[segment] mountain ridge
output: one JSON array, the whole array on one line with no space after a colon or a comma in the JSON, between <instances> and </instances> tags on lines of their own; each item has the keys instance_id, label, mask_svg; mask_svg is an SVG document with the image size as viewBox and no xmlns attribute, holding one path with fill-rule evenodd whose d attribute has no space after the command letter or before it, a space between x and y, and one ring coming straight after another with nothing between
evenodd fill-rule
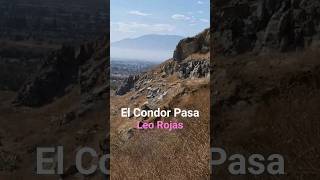
<instances>
[{"instance_id":1,"label":"mountain ridge","mask_svg":"<svg viewBox=\"0 0 320 180\"><path fill-rule=\"evenodd\" d=\"M127 38L111 43L111 46L114 47L120 48L139 49L143 48L153 49L168 50L172 50L175 46L183 37L184 36L174 35L169 35L151 34L148 34L134 38Z\"/></svg>"}]
</instances>

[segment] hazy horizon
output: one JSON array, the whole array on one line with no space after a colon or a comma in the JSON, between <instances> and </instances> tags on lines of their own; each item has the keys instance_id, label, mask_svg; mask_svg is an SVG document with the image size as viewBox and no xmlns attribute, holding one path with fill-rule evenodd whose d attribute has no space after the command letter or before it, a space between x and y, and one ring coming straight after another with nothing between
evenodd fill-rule
<instances>
[{"instance_id":1,"label":"hazy horizon","mask_svg":"<svg viewBox=\"0 0 320 180\"><path fill-rule=\"evenodd\" d=\"M160 51L142 50L126 49L112 48L111 46L111 59L116 59L116 60L120 59L127 60L133 60L150 61L154 61L159 62L167 60L171 58L172 58L173 52L172 50L171 52L165 51Z\"/></svg>"},{"instance_id":2,"label":"hazy horizon","mask_svg":"<svg viewBox=\"0 0 320 180\"><path fill-rule=\"evenodd\" d=\"M158 61L163 61L168 59L172 57L175 48L179 41L185 37L174 35L165 35L149 34L151 35L146 35L136 38L128 38L115 42L111 44L111 57L119 59L135 59L153 61L151 60Z\"/></svg>"},{"instance_id":3,"label":"hazy horizon","mask_svg":"<svg viewBox=\"0 0 320 180\"><path fill-rule=\"evenodd\" d=\"M156 0L152 1L148 0L139 0L139 2L128 0L110 0L110 26L111 56L112 58L135 59L154 61L164 61L170 58L172 58L175 47L181 39L168 37L170 36L191 37L201 32L210 26L210 0L190 0L187 2L184 0ZM160 37L141 39L139 38L148 35L155 35ZM124 41L121 46L114 44L120 41ZM133 39L137 39L135 43Z\"/></svg>"},{"instance_id":4,"label":"hazy horizon","mask_svg":"<svg viewBox=\"0 0 320 180\"><path fill-rule=\"evenodd\" d=\"M155 33L150 33L152 34L146 34L138 36L127 37L125 38L114 41L110 41L111 44L116 43L120 41L126 40L130 40L140 38L146 36L155 36L153 35L158 36L176 36L185 37L180 35L174 34L167 34L157 33L159 34Z\"/></svg>"}]
</instances>

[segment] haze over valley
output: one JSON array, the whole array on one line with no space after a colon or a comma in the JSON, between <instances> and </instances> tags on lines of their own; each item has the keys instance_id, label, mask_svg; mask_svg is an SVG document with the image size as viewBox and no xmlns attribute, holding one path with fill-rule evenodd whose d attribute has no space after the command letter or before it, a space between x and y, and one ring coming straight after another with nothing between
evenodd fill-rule
<instances>
[{"instance_id":1,"label":"haze over valley","mask_svg":"<svg viewBox=\"0 0 320 180\"><path fill-rule=\"evenodd\" d=\"M125 60L140 60L156 62L160 62L168 59L172 57L173 51L178 43L183 37L176 35L165 35L153 34L144 35L136 38L128 38L118 41L111 43L111 56L112 60L120 59Z\"/></svg>"}]
</instances>

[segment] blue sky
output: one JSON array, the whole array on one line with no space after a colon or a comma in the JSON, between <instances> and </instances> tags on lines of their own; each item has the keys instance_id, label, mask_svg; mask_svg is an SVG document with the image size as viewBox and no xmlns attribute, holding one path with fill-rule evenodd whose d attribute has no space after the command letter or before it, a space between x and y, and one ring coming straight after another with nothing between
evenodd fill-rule
<instances>
[{"instance_id":1,"label":"blue sky","mask_svg":"<svg viewBox=\"0 0 320 180\"><path fill-rule=\"evenodd\" d=\"M210 0L111 0L111 42L117 41L126 38L132 38L141 36L147 34L161 34L180 35L186 37L195 35L204 29L209 27L210 23Z\"/></svg>"}]
</instances>

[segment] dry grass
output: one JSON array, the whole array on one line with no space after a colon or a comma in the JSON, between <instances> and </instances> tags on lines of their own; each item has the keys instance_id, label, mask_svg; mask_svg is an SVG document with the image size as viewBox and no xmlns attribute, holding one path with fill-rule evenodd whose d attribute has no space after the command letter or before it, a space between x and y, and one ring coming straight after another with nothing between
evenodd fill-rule
<instances>
[{"instance_id":1,"label":"dry grass","mask_svg":"<svg viewBox=\"0 0 320 180\"><path fill-rule=\"evenodd\" d=\"M35 157L35 147L43 147L60 145L64 146L64 168L66 169L75 163L75 159L76 151L81 147L85 146L94 148L100 154L99 142L106 136L107 123L106 105L96 105L93 110L81 117L62 126L56 124L52 124L52 119L63 116L63 114L78 106L80 102L79 88L74 88L70 93L63 97L58 99L54 102L40 108L14 107L10 105L11 101L15 97L15 93L5 92L1 92L0 100L2 100L0 104L0 125L1 127L0 132L1 140L3 144L0 148L6 151L15 153L18 157L19 161L16 168L13 172L7 171L0 171L0 179L9 180L19 180L30 179L35 180L40 179L57 180L59 176L36 176L35 171L36 164ZM88 178L92 180L97 179L101 179L101 175ZM83 177L80 176L67 178L70 179L80 179Z\"/></svg>"},{"instance_id":2,"label":"dry grass","mask_svg":"<svg viewBox=\"0 0 320 180\"><path fill-rule=\"evenodd\" d=\"M214 113L215 128L216 128L214 139L215 146L226 148L229 153L241 153L248 154L261 153L266 156L273 153L282 154L285 158L285 169L286 175L282 176L247 176L239 177L231 176L226 170L226 166L217 167L213 178L220 179L282 179L299 180L320 179L320 165L319 160L320 148L319 144L320 140L320 69L319 52L311 50L302 53L282 54L277 54L261 57L256 57L244 56L234 60L224 59L223 61L217 60L218 67L224 67L227 71L224 72L224 78L218 79L228 82L235 82L236 91L218 94L213 101L219 105ZM215 90L222 91L228 91L228 86L221 86L217 85ZM241 106L237 103L244 100L247 104Z\"/></svg>"},{"instance_id":3,"label":"dry grass","mask_svg":"<svg viewBox=\"0 0 320 180\"><path fill-rule=\"evenodd\" d=\"M162 179L169 180L209 179L209 130L209 90L208 85L198 86L191 84L195 87L190 87L187 94L174 98L169 107L176 107L190 109L197 109L201 111L200 118L180 118L179 121L184 122L184 129L172 131L171 132L157 129L153 130L135 130L132 138L125 142L118 139L116 134L111 135L111 179L117 180L128 179L143 179L154 180ZM113 123L116 119L111 120L111 127ZM116 129L111 129L112 133Z\"/></svg>"}]
</instances>

